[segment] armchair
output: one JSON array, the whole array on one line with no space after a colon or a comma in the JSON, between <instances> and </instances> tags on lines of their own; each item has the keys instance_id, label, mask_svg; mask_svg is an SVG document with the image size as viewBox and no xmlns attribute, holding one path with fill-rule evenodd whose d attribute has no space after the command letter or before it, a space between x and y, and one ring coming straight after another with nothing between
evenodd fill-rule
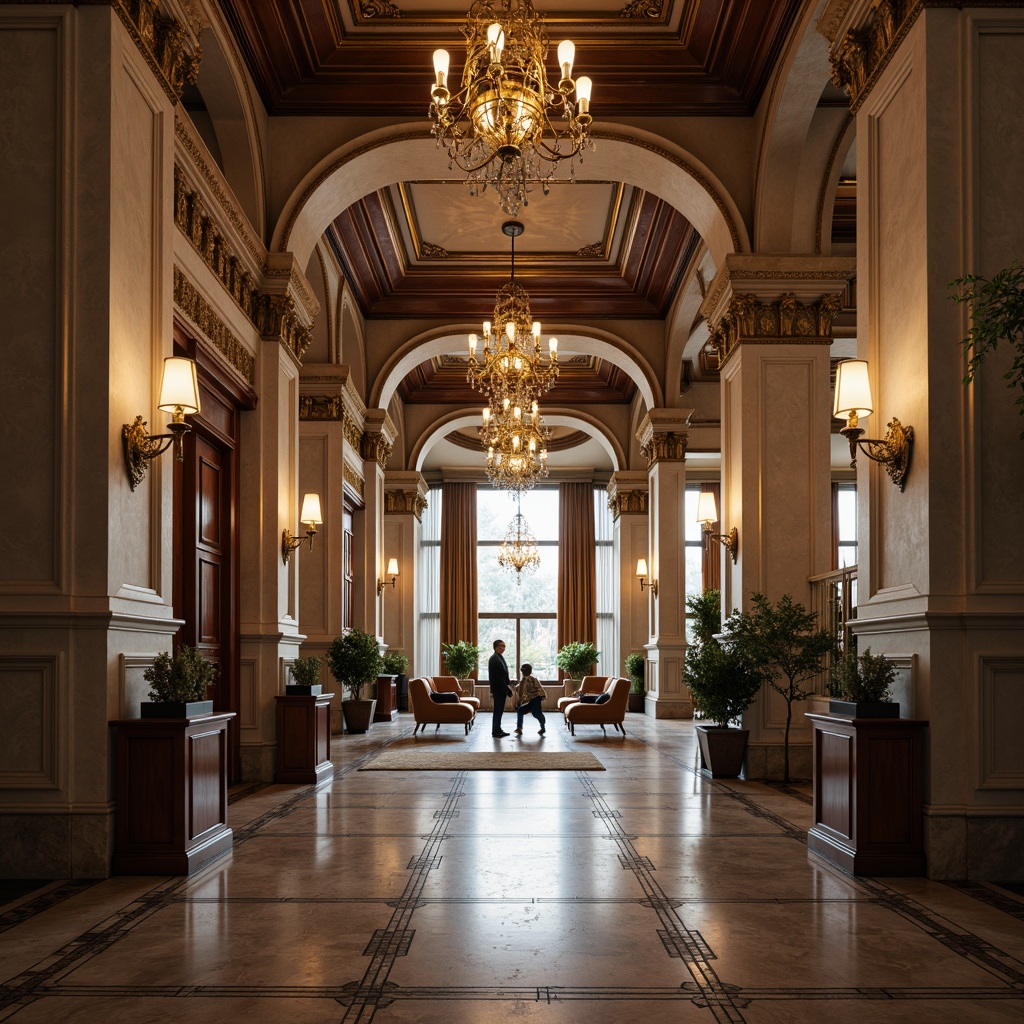
<instances>
[{"instance_id":1,"label":"armchair","mask_svg":"<svg viewBox=\"0 0 1024 1024\"><path fill-rule=\"evenodd\" d=\"M580 694L587 693L600 694L606 690L608 682L615 677L605 676L586 676L581 680L580 689L575 695L558 697L557 706L558 711L564 714L568 707L580 700Z\"/></svg>"},{"instance_id":2,"label":"armchair","mask_svg":"<svg viewBox=\"0 0 1024 1024\"><path fill-rule=\"evenodd\" d=\"M438 731L441 724L463 724L467 735L475 715L474 707L461 701L449 703L436 703L430 699L431 686L428 680L424 678L409 679L408 689L410 705L416 724L414 735L428 724L436 724Z\"/></svg>"},{"instance_id":3,"label":"armchair","mask_svg":"<svg viewBox=\"0 0 1024 1024\"><path fill-rule=\"evenodd\" d=\"M575 736L575 726L581 724L598 724L606 734L605 725L611 724L625 736L623 721L627 709L630 680L618 676L609 681L606 692L610 694L609 700L601 704L586 704L578 702L572 704L565 710L565 718L571 733Z\"/></svg>"},{"instance_id":4,"label":"armchair","mask_svg":"<svg viewBox=\"0 0 1024 1024\"><path fill-rule=\"evenodd\" d=\"M470 705L477 713L480 709L481 703L479 699L474 696L465 695L456 676L445 675L443 676L433 676L430 681L434 692L455 692L459 697L460 702Z\"/></svg>"}]
</instances>

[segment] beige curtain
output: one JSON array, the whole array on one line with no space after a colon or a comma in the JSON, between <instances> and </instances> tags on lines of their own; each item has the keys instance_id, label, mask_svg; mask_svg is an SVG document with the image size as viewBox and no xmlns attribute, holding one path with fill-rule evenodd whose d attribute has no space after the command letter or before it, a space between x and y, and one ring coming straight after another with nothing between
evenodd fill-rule
<instances>
[{"instance_id":1,"label":"beige curtain","mask_svg":"<svg viewBox=\"0 0 1024 1024\"><path fill-rule=\"evenodd\" d=\"M837 570L839 566L838 558L839 538L839 488L838 483L832 481L831 488L831 529L832 551L832 571Z\"/></svg>"},{"instance_id":2,"label":"beige curtain","mask_svg":"<svg viewBox=\"0 0 1024 1024\"><path fill-rule=\"evenodd\" d=\"M593 486L590 482L560 484L559 563L557 621L557 643L559 648L572 641L597 643L596 586L596 546Z\"/></svg>"},{"instance_id":3,"label":"beige curtain","mask_svg":"<svg viewBox=\"0 0 1024 1024\"><path fill-rule=\"evenodd\" d=\"M443 645L461 640L477 644L478 616L477 585L477 530L476 483L443 483L442 490L440 564L440 640ZM447 672L439 649L437 653L439 670L443 675Z\"/></svg>"},{"instance_id":4,"label":"beige curtain","mask_svg":"<svg viewBox=\"0 0 1024 1024\"><path fill-rule=\"evenodd\" d=\"M702 547L702 581L704 592L712 589L721 591L721 556L723 548L718 542L704 539ZM721 516L721 510L720 483L705 483L701 485L701 492L710 492L714 495L716 508ZM721 521L713 524L712 532L721 533Z\"/></svg>"}]
</instances>

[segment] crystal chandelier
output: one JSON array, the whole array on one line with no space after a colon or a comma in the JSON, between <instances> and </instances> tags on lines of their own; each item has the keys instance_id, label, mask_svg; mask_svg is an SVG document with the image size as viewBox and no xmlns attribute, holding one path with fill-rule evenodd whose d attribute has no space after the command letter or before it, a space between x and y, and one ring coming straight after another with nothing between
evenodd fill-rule
<instances>
[{"instance_id":1,"label":"crystal chandelier","mask_svg":"<svg viewBox=\"0 0 1024 1024\"><path fill-rule=\"evenodd\" d=\"M503 570L515 572L517 585L521 585L522 573L535 573L540 563L540 553L535 539L525 518L522 514L517 497L517 513L511 522L498 552L498 563Z\"/></svg>"},{"instance_id":2,"label":"crystal chandelier","mask_svg":"<svg viewBox=\"0 0 1024 1024\"><path fill-rule=\"evenodd\" d=\"M469 334L469 366L467 377L469 384L487 398L493 413L500 413L506 400L510 406L528 409L554 385L558 375L557 338L550 337L548 358L542 356L540 339L541 323L532 319L528 292L515 282L515 238L523 233L524 226L518 221L507 221L502 226L503 233L511 238L511 272L509 282L501 287L497 293L492 322L483 322L483 363L478 362L476 355L478 339L476 334Z\"/></svg>"},{"instance_id":3,"label":"crystal chandelier","mask_svg":"<svg viewBox=\"0 0 1024 1024\"><path fill-rule=\"evenodd\" d=\"M473 0L463 30L467 47L460 91L453 96L448 89L449 53L439 48L433 55L435 78L429 114L435 121L432 131L439 147L445 146L450 162L466 172L471 194L477 195L489 186L498 193L501 210L515 217L535 184L541 184L546 194L559 160L570 159L570 177L575 175L575 157L594 145L589 136L592 81L588 78L571 79L575 45L566 39L556 48L561 77L555 89L549 84L545 67L549 44L543 22L529 0ZM561 113L561 126L551 121Z\"/></svg>"},{"instance_id":4,"label":"crystal chandelier","mask_svg":"<svg viewBox=\"0 0 1024 1024\"><path fill-rule=\"evenodd\" d=\"M544 426L536 401L525 415L520 406L512 406L506 398L501 409L496 414L489 406L483 410L483 422L480 428L481 441L487 451L486 471L494 486L520 494L548 475L547 458L547 441L551 432Z\"/></svg>"}]
</instances>

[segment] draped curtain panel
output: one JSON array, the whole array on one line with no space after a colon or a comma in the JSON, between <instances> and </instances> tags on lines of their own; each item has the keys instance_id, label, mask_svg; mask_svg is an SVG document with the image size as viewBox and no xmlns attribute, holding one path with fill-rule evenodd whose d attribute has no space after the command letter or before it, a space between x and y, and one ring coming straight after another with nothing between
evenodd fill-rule
<instances>
[{"instance_id":1,"label":"draped curtain panel","mask_svg":"<svg viewBox=\"0 0 1024 1024\"><path fill-rule=\"evenodd\" d=\"M567 643L575 641L596 643L597 629L596 596L596 546L593 485L588 482L560 484L559 489L560 511L559 534L559 564L557 626L557 643L559 649ZM614 674L614 665L609 672Z\"/></svg>"},{"instance_id":2,"label":"draped curtain panel","mask_svg":"<svg viewBox=\"0 0 1024 1024\"><path fill-rule=\"evenodd\" d=\"M721 565L723 548L718 542L710 541L705 538L702 542L702 579L704 591L715 590L721 590ZM716 509L721 513L720 485L716 483L705 483L701 485L701 492L711 492L714 496ZM721 533L721 521L714 523L711 532Z\"/></svg>"},{"instance_id":3,"label":"draped curtain panel","mask_svg":"<svg viewBox=\"0 0 1024 1024\"><path fill-rule=\"evenodd\" d=\"M444 483L442 489L440 552L440 640L442 645L463 640L476 644L478 625L477 576L477 522L476 483ZM440 673L448 674L439 650L437 655Z\"/></svg>"}]
</instances>

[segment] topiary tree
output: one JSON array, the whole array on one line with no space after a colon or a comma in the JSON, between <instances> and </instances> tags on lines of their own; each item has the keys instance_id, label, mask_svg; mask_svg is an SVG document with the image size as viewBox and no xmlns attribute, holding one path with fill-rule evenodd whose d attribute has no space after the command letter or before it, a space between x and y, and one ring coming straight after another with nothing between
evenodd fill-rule
<instances>
[{"instance_id":1,"label":"topiary tree","mask_svg":"<svg viewBox=\"0 0 1024 1024\"><path fill-rule=\"evenodd\" d=\"M383 656L383 674L399 676L405 674L409 663L408 658L403 652L388 650Z\"/></svg>"},{"instance_id":2,"label":"topiary tree","mask_svg":"<svg viewBox=\"0 0 1024 1024\"><path fill-rule=\"evenodd\" d=\"M472 672L477 671L479 664L479 647L475 644L462 640L447 644L442 644L442 656L450 673L458 679L469 678Z\"/></svg>"},{"instance_id":3,"label":"topiary tree","mask_svg":"<svg viewBox=\"0 0 1024 1024\"><path fill-rule=\"evenodd\" d=\"M348 691L351 699L360 700L364 684L374 682L383 669L383 662L376 637L357 629L352 629L334 638L327 652L327 659L330 670L335 679Z\"/></svg>"},{"instance_id":4,"label":"topiary tree","mask_svg":"<svg viewBox=\"0 0 1024 1024\"><path fill-rule=\"evenodd\" d=\"M558 652L556 658L556 665L566 673L570 679L580 679L587 674L588 670L595 666L600 655L594 643L588 642L573 641L563 646Z\"/></svg>"},{"instance_id":5,"label":"topiary tree","mask_svg":"<svg viewBox=\"0 0 1024 1024\"><path fill-rule=\"evenodd\" d=\"M217 668L195 648L182 643L173 656L164 651L156 657L152 665L144 671L143 678L151 684L149 699L158 702L184 703L205 700L207 687L214 685Z\"/></svg>"},{"instance_id":6,"label":"topiary tree","mask_svg":"<svg viewBox=\"0 0 1024 1024\"><path fill-rule=\"evenodd\" d=\"M789 759L789 742L793 703L807 698L812 693L801 685L819 673L826 659L835 653L837 645L836 636L828 630L818 628L818 617L786 593L774 606L762 593L752 595L752 612L734 612L724 625L730 644L734 644L748 662L787 703L784 749L784 781L790 782Z\"/></svg>"},{"instance_id":7,"label":"topiary tree","mask_svg":"<svg viewBox=\"0 0 1024 1024\"><path fill-rule=\"evenodd\" d=\"M646 657L642 652L633 652L626 656L624 663L625 669L631 680L630 692L636 694L643 694L645 673Z\"/></svg>"},{"instance_id":8,"label":"topiary tree","mask_svg":"<svg viewBox=\"0 0 1024 1024\"><path fill-rule=\"evenodd\" d=\"M325 660L317 656L297 657L290 667L290 672L295 684L303 686L312 686L321 683L321 671Z\"/></svg>"},{"instance_id":9,"label":"topiary tree","mask_svg":"<svg viewBox=\"0 0 1024 1024\"><path fill-rule=\"evenodd\" d=\"M834 664L830 684L831 695L837 698L857 703L871 703L892 701L890 688L895 679L896 666L883 655L874 656L868 647L859 658L853 650Z\"/></svg>"}]
</instances>

